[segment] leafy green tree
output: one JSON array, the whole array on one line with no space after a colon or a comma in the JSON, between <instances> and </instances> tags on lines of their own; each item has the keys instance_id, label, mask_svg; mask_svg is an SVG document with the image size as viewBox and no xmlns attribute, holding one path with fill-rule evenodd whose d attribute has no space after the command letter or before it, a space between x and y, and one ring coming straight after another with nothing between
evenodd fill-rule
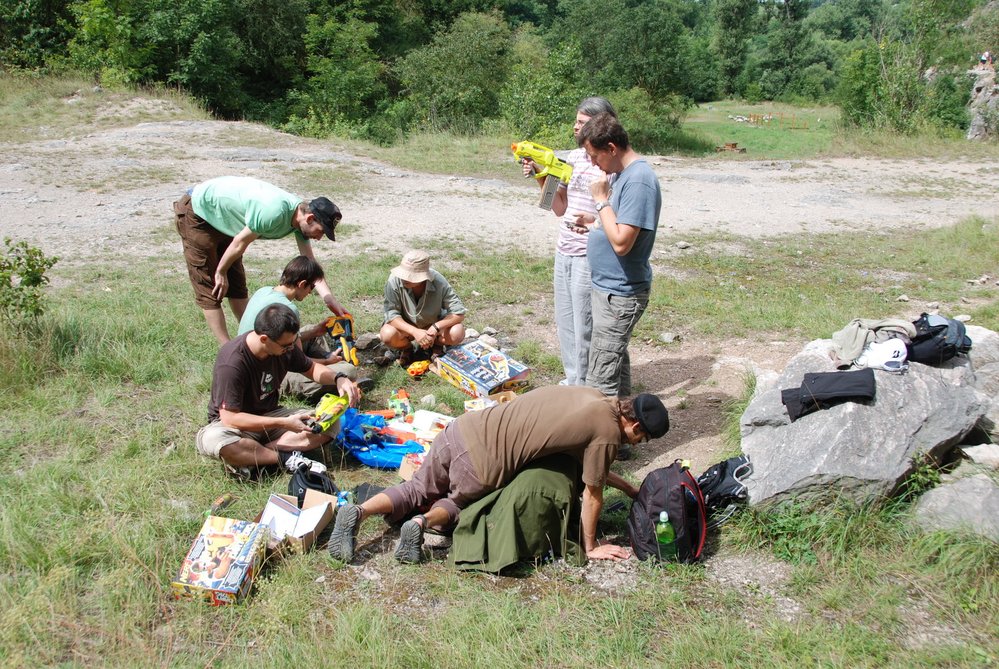
<instances>
[{"instance_id":1,"label":"leafy green tree","mask_svg":"<svg viewBox=\"0 0 999 669\"><path fill-rule=\"evenodd\" d=\"M42 68L54 56L65 55L66 45L73 31L73 16L67 0L4 0L0 5L0 65L18 68Z\"/></svg>"},{"instance_id":2,"label":"leafy green tree","mask_svg":"<svg viewBox=\"0 0 999 669\"><path fill-rule=\"evenodd\" d=\"M766 46L761 55L758 82L765 99L777 99L786 91L804 66L803 55L809 35L804 28L803 23L808 11L808 0L769 0L765 6L770 18L766 33Z\"/></svg>"},{"instance_id":3,"label":"leafy green tree","mask_svg":"<svg viewBox=\"0 0 999 669\"><path fill-rule=\"evenodd\" d=\"M498 113L498 95L508 75L507 56L510 44L511 29L499 14L494 12L489 14L475 13L461 14L449 29L437 33L428 46L410 52L399 61L395 70L403 86L406 98L413 104L421 123L434 130L448 130L465 133L477 131L483 119L496 117Z\"/></svg>"},{"instance_id":4,"label":"leafy green tree","mask_svg":"<svg viewBox=\"0 0 999 669\"><path fill-rule=\"evenodd\" d=\"M712 38L711 49L718 67L720 79L720 92L724 95L730 95L736 91L737 78L744 66L750 32L757 17L758 9L758 0L717 0L714 5L714 33Z\"/></svg>"}]
</instances>

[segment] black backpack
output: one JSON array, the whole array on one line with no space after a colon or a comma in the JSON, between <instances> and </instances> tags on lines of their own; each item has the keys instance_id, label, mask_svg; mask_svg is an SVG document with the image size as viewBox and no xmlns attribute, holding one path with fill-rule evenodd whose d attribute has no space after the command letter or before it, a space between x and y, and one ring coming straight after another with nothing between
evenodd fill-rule
<instances>
[{"instance_id":1,"label":"black backpack","mask_svg":"<svg viewBox=\"0 0 999 669\"><path fill-rule=\"evenodd\" d=\"M748 455L740 455L718 463L708 468L696 479L700 487L710 521L709 529L716 528L730 518L739 506L747 501L749 496L745 480L751 476L753 469Z\"/></svg>"},{"instance_id":2,"label":"black backpack","mask_svg":"<svg viewBox=\"0 0 999 669\"><path fill-rule=\"evenodd\" d=\"M303 506L306 490L312 489L335 497L339 494L339 490L328 473L312 471L307 464L302 464L291 476L288 488L288 494L297 498L299 508Z\"/></svg>"},{"instance_id":3,"label":"black backpack","mask_svg":"<svg viewBox=\"0 0 999 669\"><path fill-rule=\"evenodd\" d=\"M655 526L663 509L667 512L676 534L677 561L690 563L700 558L705 542L707 526L704 500L700 489L687 465L678 460L667 467L654 470L646 476L632 505L627 524L630 541L636 556L639 560L661 559L655 533Z\"/></svg>"},{"instance_id":4,"label":"black backpack","mask_svg":"<svg viewBox=\"0 0 999 669\"><path fill-rule=\"evenodd\" d=\"M929 365L938 365L960 354L966 354L971 350L972 341L966 334L965 324L960 321L942 316L923 313L918 320L913 321L917 333L908 347L908 360Z\"/></svg>"}]
</instances>

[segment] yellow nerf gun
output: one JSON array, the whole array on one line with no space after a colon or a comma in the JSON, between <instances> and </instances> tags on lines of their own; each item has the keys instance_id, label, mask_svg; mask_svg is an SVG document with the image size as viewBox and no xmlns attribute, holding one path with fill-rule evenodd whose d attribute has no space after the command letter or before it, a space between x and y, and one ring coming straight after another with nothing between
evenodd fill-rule
<instances>
[{"instance_id":1,"label":"yellow nerf gun","mask_svg":"<svg viewBox=\"0 0 999 669\"><path fill-rule=\"evenodd\" d=\"M349 406L349 399L333 394L324 394L316 408L314 417L311 422L311 431L316 434L324 432L332 427L335 422L344 414Z\"/></svg>"},{"instance_id":2,"label":"yellow nerf gun","mask_svg":"<svg viewBox=\"0 0 999 669\"><path fill-rule=\"evenodd\" d=\"M328 334L332 337L339 340L342 352L342 356L345 361L357 366L359 365L353 333L353 318L349 313L342 316L332 316L327 319L325 325Z\"/></svg>"},{"instance_id":3,"label":"yellow nerf gun","mask_svg":"<svg viewBox=\"0 0 999 669\"><path fill-rule=\"evenodd\" d=\"M554 197L560 182L568 185L573 171L572 166L557 158L552 150L544 146L528 141L521 141L510 146L517 160L522 163L528 158L541 168L541 171L536 174L536 178L545 178L538 207L547 210L551 210Z\"/></svg>"}]
</instances>

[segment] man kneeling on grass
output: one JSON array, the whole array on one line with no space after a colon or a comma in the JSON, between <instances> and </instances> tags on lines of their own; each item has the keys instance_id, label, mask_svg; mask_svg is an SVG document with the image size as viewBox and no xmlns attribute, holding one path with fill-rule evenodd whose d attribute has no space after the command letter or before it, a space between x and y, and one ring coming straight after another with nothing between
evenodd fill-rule
<instances>
[{"instance_id":1,"label":"man kneeling on grass","mask_svg":"<svg viewBox=\"0 0 999 669\"><path fill-rule=\"evenodd\" d=\"M356 406L360 395L357 385L345 375L309 359L298 345L300 323L297 316L287 305L275 304L262 309L256 317L253 330L228 342L220 349L214 366L209 411L209 423L198 432L196 442L198 452L206 456L220 459L229 474L242 478L253 478L261 468L280 464L293 473L302 463L319 470L326 468L301 454L316 449L332 439L340 426L336 424L326 432L313 434L309 419L314 413L307 409L290 409L279 407L279 389L287 371L300 372L321 385L335 385L340 396L349 398L351 406Z\"/></svg>"},{"instance_id":2,"label":"man kneeling on grass","mask_svg":"<svg viewBox=\"0 0 999 669\"><path fill-rule=\"evenodd\" d=\"M599 390L585 387L557 386L534 390L511 402L463 415L451 422L435 439L424 463L411 480L387 489L362 504L343 506L338 512L328 548L331 556L344 562L352 561L358 528L365 518L378 513L394 523L411 515L413 511L429 504L429 511L404 523L395 556L400 562L414 563L422 561L423 532L428 527L454 527L462 508L509 483L527 464L554 453L572 453L582 464L583 497L581 517L583 546L589 559L628 560L631 550L611 544L601 544L597 539L597 522L603 503L604 484L621 490L630 497L637 495L637 488L609 470L621 446L663 436L669 430L668 411L655 395L642 394L632 398L605 397Z\"/></svg>"}]
</instances>

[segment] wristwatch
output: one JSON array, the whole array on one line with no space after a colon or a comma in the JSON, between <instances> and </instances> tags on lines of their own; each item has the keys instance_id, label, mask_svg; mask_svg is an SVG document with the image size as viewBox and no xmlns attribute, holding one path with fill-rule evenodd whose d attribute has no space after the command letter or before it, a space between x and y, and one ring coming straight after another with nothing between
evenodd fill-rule
<instances>
[{"instance_id":1,"label":"wristwatch","mask_svg":"<svg viewBox=\"0 0 999 669\"><path fill-rule=\"evenodd\" d=\"M595 204L595 210L599 213L603 208L608 207L612 204L608 201L602 201Z\"/></svg>"}]
</instances>

